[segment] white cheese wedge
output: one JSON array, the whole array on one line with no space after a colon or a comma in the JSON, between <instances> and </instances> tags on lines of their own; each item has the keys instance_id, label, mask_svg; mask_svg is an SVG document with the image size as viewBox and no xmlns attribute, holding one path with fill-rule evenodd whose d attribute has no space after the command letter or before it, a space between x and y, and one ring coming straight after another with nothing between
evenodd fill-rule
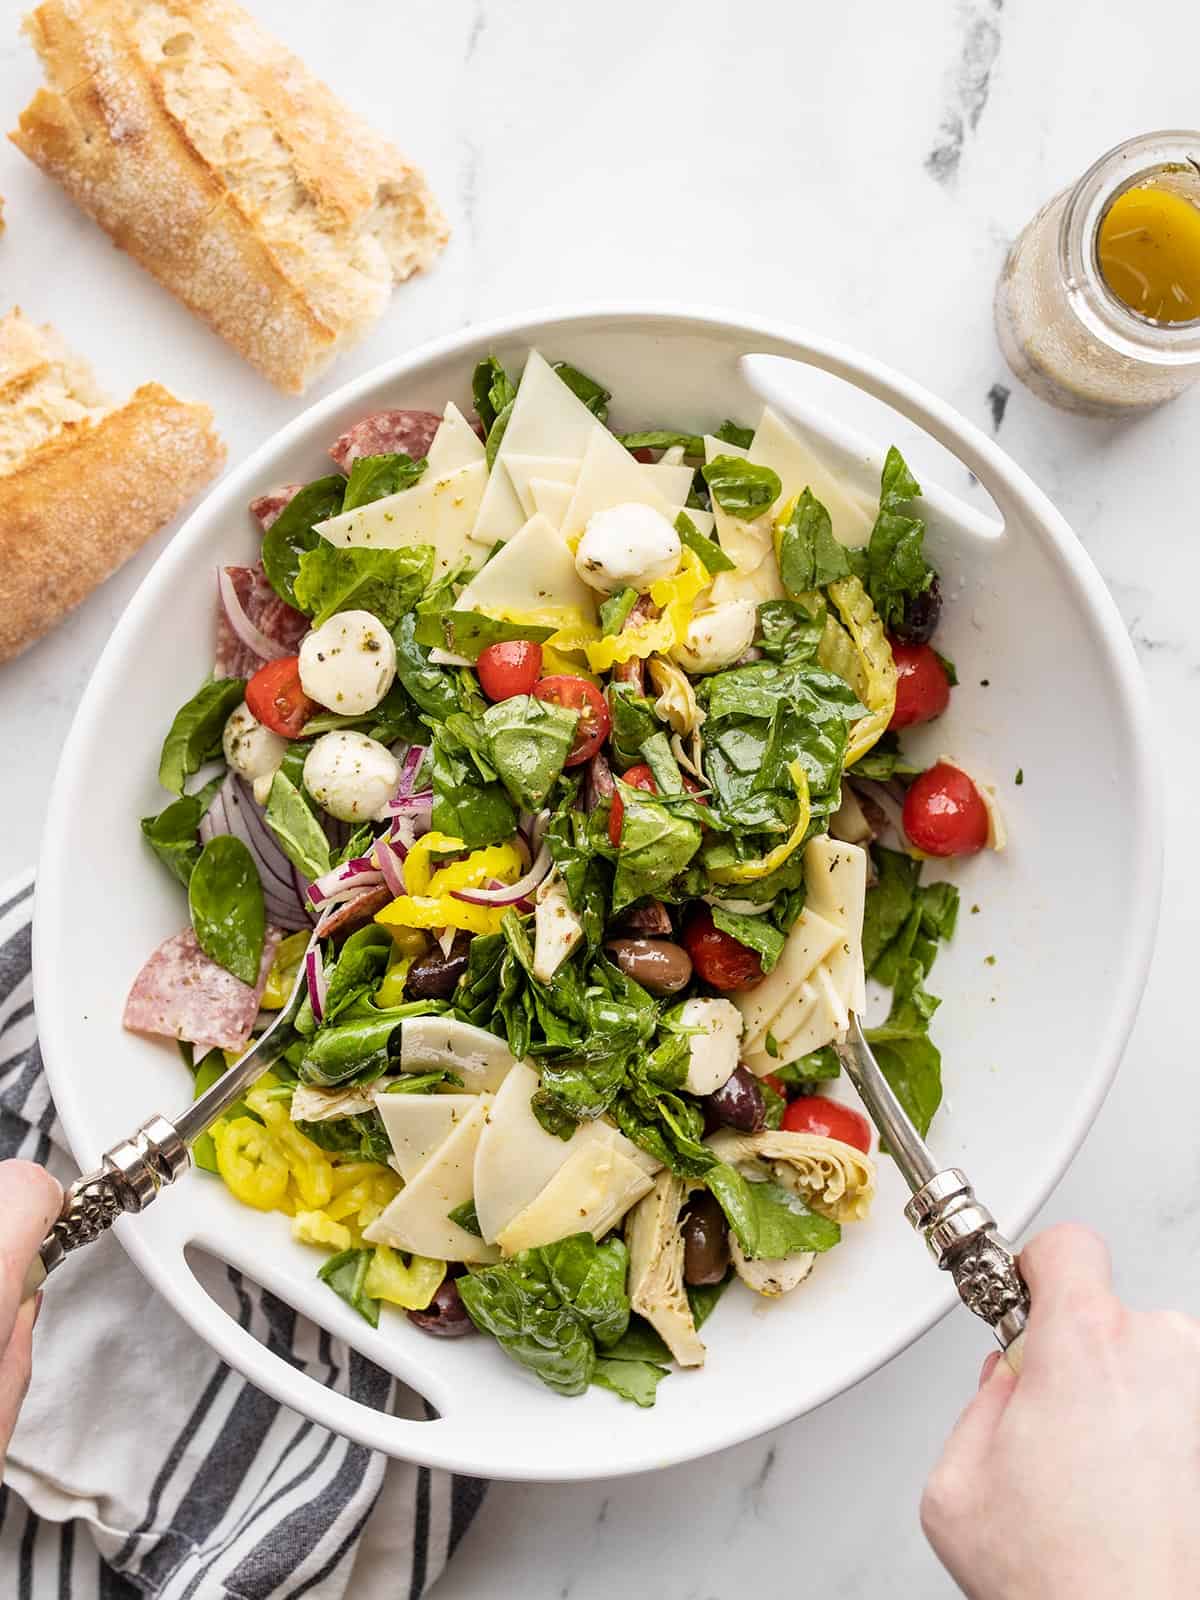
<instances>
[{"instance_id":1,"label":"white cheese wedge","mask_svg":"<svg viewBox=\"0 0 1200 1600\"><path fill-rule=\"evenodd\" d=\"M537 509L532 490L532 480L553 481L572 490L578 478L581 458L508 454L504 460L504 465L527 517L534 515Z\"/></svg>"},{"instance_id":2,"label":"white cheese wedge","mask_svg":"<svg viewBox=\"0 0 1200 1600\"><path fill-rule=\"evenodd\" d=\"M674 505L671 511L671 516L673 524L681 513L687 516L697 530L703 537L711 539L715 537L715 519L712 513L699 508L693 508L682 505Z\"/></svg>"},{"instance_id":3,"label":"white cheese wedge","mask_svg":"<svg viewBox=\"0 0 1200 1600\"><path fill-rule=\"evenodd\" d=\"M485 461L485 447L469 422L452 401L446 405L442 421L427 454L427 473L443 476L459 468Z\"/></svg>"},{"instance_id":4,"label":"white cheese wedge","mask_svg":"<svg viewBox=\"0 0 1200 1600\"><path fill-rule=\"evenodd\" d=\"M765 1044L768 1033L775 1042L776 1046L798 1032L806 1025L818 1002L818 992L811 976L785 1000L756 1046L755 1054L770 1053ZM813 968L814 975L820 968Z\"/></svg>"},{"instance_id":5,"label":"white cheese wedge","mask_svg":"<svg viewBox=\"0 0 1200 1600\"><path fill-rule=\"evenodd\" d=\"M529 485L536 513L544 515L556 529L560 529L574 493L574 484L539 478L532 478Z\"/></svg>"},{"instance_id":6,"label":"white cheese wedge","mask_svg":"<svg viewBox=\"0 0 1200 1600\"><path fill-rule=\"evenodd\" d=\"M777 1038L777 1056L764 1058L775 1065L790 1063L809 1053L844 1037L847 1024L846 1011L826 969L823 965L814 972L812 983L817 1002L807 1011L801 1026L785 1038ZM774 1070L769 1064L762 1071Z\"/></svg>"},{"instance_id":7,"label":"white cheese wedge","mask_svg":"<svg viewBox=\"0 0 1200 1600\"><path fill-rule=\"evenodd\" d=\"M748 453L751 462L773 469L779 476L784 488L775 509L777 514L807 487L829 512L835 537L845 545L860 546L868 541L875 516L858 498L844 488L804 441L771 408L764 411Z\"/></svg>"},{"instance_id":8,"label":"white cheese wedge","mask_svg":"<svg viewBox=\"0 0 1200 1600\"><path fill-rule=\"evenodd\" d=\"M435 575L443 574L468 558L477 560L485 553L472 544L471 534L487 480L487 467L482 460L439 476L427 472L413 487L316 524L316 531L335 546L396 549L419 544L433 545L435 552Z\"/></svg>"},{"instance_id":9,"label":"white cheese wedge","mask_svg":"<svg viewBox=\"0 0 1200 1600\"><path fill-rule=\"evenodd\" d=\"M474 538L487 545L513 537L527 518L506 466L509 456L538 455L581 461L593 432L608 433L578 397L567 387L537 351L529 352L516 397L475 522Z\"/></svg>"},{"instance_id":10,"label":"white cheese wedge","mask_svg":"<svg viewBox=\"0 0 1200 1600\"><path fill-rule=\"evenodd\" d=\"M496 1240L504 1254L509 1255L587 1230L601 1238L653 1185L653 1178L614 1146L585 1145L575 1150L534 1201L510 1222Z\"/></svg>"},{"instance_id":11,"label":"white cheese wedge","mask_svg":"<svg viewBox=\"0 0 1200 1600\"><path fill-rule=\"evenodd\" d=\"M498 1090L514 1064L514 1058L503 1040L488 1031L446 1016L418 1016L405 1019L401 1026L401 1070L406 1073L418 1073L446 1068L463 1078L465 1092L472 1095Z\"/></svg>"},{"instance_id":12,"label":"white cheese wedge","mask_svg":"<svg viewBox=\"0 0 1200 1600\"><path fill-rule=\"evenodd\" d=\"M746 522L724 511L714 495L712 501L717 538L724 552L735 562L740 573L751 574L770 556L770 567L775 568L773 545L773 516L782 506L779 500L763 516ZM733 456L745 459L750 457L749 450L705 435L705 458L707 464L720 456Z\"/></svg>"},{"instance_id":13,"label":"white cheese wedge","mask_svg":"<svg viewBox=\"0 0 1200 1600\"><path fill-rule=\"evenodd\" d=\"M641 471L650 480L652 487L673 506L682 505L686 500L691 488L693 476L692 467L660 461L656 463L641 465Z\"/></svg>"},{"instance_id":14,"label":"white cheese wedge","mask_svg":"<svg viewBox=\"0 0 1200 1600\"><path fill-rule=\"evenodd\" d=\"M457 609L479 611L500 617L564 609L580 613L585 620L596 621L595 593L579 578L571 552L562 537L544 516L534 515L484 567L460 595Z\"/></svg>"},{"instance_id":15,"label":"white cheese wedge","mask_svg":"<svg viewBox=\"0 0 1200 1600\"><path fill-rule=\"evenodd\" d=\"M365 1240L436 1259L491 1263L499 1257L496 1249L450 1220L448 1213L471 1200L476 1149L489 1111L486 1102L478 1097L470 1110L405 1188L364 1231Z\"/></svg>"},{"instance_id":16,"label":"white cheese wedge","mask_svg":"<svg viewBox=\"0 0 1200 1600\"><path fill-rule=\"evenodd\" d=\"M814 970L844 934L842 928L807 905L787 935L784 949L772 971L753 988L730 996L741 1012L744 1020L743 1049L748 1052L757 1049L782 1009L808 979Z\"/></svg>"},{"instance_id":17,"label":"white cheese wedge","mask_svg":"<svg viewBox=\"0 0 1200 1600\"><path fill-rule=\"evenodd\" d=\"M582 534L590 518L597 513L624 504L637 504L651 507L673 522L672 502L657 490L642 464L638 463L607 429L600 427L590 436L582 461L573 497L561 527L561 534L573 545Z\"/></svg>"},{"instance_id":18,"label":"white cheese wedge","mask_svg":"<svg viewBox=\"0 0 1200 1600\"><path fill-rule=\"evenodd\" d=\"M862 950L862 932L867 876L867 854L861 847L836 840L829 836L821 836L810 841L805 850L804 865L806 905L838 926L843 933L827 960L845 1007L861 1014L865 1009L865 981Z\"/></svg>"},{"instance_id":19,"label":"white cheese wedge","mask_svg":"<svg viewBox=\"0 0 1200 1600\"><path fill-rule=\"evenodd\" d=\"M756 605L765 601L783 598L784 592L776 560L764 559L752 572L722 571L714 578L710 603L715 606L728 601L747 600Z\"/></svg>"},{"instance_id":20,"label":"white cheese wedge","mask_svg":"<svg viewBox=\"0 0 1200 1600\"><path fill-rule=\"evenodd\" d=\"M429 1094L423 1093L389 1094L380 1091L373 1102L381 1115L393 1149L395 1167L407 1185L446 1141L458 1125L481 1103L490 1104L490 1097L465 1094Z\"/></svg>"}]
</instances>

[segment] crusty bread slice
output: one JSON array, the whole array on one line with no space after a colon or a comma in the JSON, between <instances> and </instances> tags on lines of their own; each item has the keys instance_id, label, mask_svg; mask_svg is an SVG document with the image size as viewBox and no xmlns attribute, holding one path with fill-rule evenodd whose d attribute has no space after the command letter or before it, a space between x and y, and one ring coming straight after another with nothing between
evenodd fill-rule
<instances>
[{"instance_id":1,"label":"crusty bread slice","mask_svg":"<svg viewBox=\"0 0 1200 1600\"><path fill-rule=\"evenodd\" d=\"M107 407L86 363L70 354L53 328L37 328L15 310L0 321L0 663L29 646L136 552L223 464L225 449L214 432L209 407L180 402L157 383L142 385L125 405Z\"/></svg>"},{"instance_id":2,"label":"crusty bread slice","mask_svg":"<svg viewBox=\"0 0 1200 1600\"><path fill-rule=\"evenodd\" d=\"M232 0L46 0L24 24L45 68L49 86L37 92L10 138L128 251L282 389L299 393L343 345L355 341L382 312L393 283L430 264L449 236L445 219L420 174Z\"/></svg>"}]
</instances>

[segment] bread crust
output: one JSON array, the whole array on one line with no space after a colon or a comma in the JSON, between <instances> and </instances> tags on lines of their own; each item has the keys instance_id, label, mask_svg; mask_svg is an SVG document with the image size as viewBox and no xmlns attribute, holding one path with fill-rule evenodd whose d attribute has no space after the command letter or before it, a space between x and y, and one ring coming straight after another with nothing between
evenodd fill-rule
<instances>
[{"instance_id":1,"label":"bread crust","mask_svg":"<svg viewBox=\"0 0 1200 1600\"><path fill-rule=\"evenodd\" d=\"M156 382L140 386L127 403L93 420L68 425L0 479L0 663L11 658L38 639L138 550L223 465L225 452L206 406L181 402Z\"/></svg>"},{"instance_id":2,"label":"bread crust","mask_svg":"<svg viewBox=\"0 0 1200 1600\"><path fill-rule=\"evenodd\" d=\"M10 138L124 248L279 387L296 394L381 312L392 282L430 263L449 234L443 217L420 175L395 149L366 126L232 0L46 0L25 22L50 86L37 91ZM249 138L257 139L263 154L256 167Z\"/></svg>"}]
</instances>

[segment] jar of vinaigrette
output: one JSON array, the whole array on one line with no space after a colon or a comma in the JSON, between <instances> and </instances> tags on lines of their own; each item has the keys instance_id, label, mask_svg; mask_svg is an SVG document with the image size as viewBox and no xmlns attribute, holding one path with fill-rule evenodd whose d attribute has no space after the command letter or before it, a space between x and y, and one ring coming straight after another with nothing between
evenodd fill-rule
<instances>
[{"instance_id":1,"label":"jar of vinaigrette","mask_svg":"<svg viewBox=\"0 0 1200 1600\"><path fill-rule=\"evenodd\" d=\"M1129 140L1102 156L1075 185L1048 202L1025 228L1009 252L995 295L995 318L1000 347L1015 375L1046 401L1080 413L1101 416L1130 415L1173 399L1200 376L1200 133L1170 130Z\"/></svg>"}]
</instances>

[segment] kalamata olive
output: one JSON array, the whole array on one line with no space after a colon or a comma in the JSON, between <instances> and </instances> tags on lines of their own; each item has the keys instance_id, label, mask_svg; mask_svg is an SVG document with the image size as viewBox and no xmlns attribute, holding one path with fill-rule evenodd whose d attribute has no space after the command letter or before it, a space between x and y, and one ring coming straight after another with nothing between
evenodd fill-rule
<instances>
[{"instance_id":1,"label":"kalamata olive","mask_svg":"<svg viewBox=\"0 0 1200 1600\"><path fill-rule=\"evenodd\" d=\"M942 593L939 579L935 574L928 588L906 601L902 619L893 629L896 638L907 644L919 644L928 642L936 630L942 607Z\"/></svg>"},{"instance_id":2,"label":"kalamata olive","mask_svg":"<svg viewBox=\"0 0 1200 1600\"><path fill-rule=\"evenodd\" d=\"M705 1106L710 1109L720 1123L746 1133L759 1132L765 1124L765 1101L757 1078L743 1065L739 1065L724 1085L703 1099Z\"/></svg>"},{"instance_id":3,"label":"kalamata olive","mask_svg":"<svg viewBox=\"0 0 1200 1600\"><path fill-rule=\"evenodd\" d=\"M682 1223L684 1246L684 1275L686 1283L694 1286L715 1284L723 1279L730 1260L726 1220L720 1206L712 1194L705 1189L693 1197Z\"/></svg>"},{"instance_id":4,"label":"kalamata olive","mask_svg":"<svg viewBox=\"0 0 1200 1600\"><path fill-rule=\"evenodd\" d=\"M423 1310L409 1310L407 1314L409 1319L423 1331L436 1337L457 1338L472 1332L474 1327L460 1295L456 1281L448 1276L439 1287L428 1307Z\"/></svg>"},{"instance_id":5,"label":"kalamata olive","mask_svg":"<svg viewBox=\"0 0 1200 1600\"><path fill-rule=\"evenodd\" d=\"M469 942L456 940L448 956L443 955L440 948L435 948L415 961L410 968L405 983L405 997L411 1000L430 999L447 999L452 995L459 979L467 967Z\"/></svg>"},{"instance_id":6,"label":"kalamata olive","mask_svg":"<svg viewBox=\"0 0 1200 1600\"><path fill-rule=\"evenodd\" d=\"M686 986L692 976L692 961L686 951L673 941L638 937L614 939L606 944L606 951L621 971L656 996L675 994Z\"/></svg>"},{"instance_id":7,"label":"kalamata olive","mask_svg":"<svg viewBox=\"0 0 1200 1600\"><path fill-rule=\"evenodd\" d=\"M656 899L649 899L644 904L632 907L621 913L614 925L614 929L622 934L669 938L673 931L670 915L662 902Z\"/></svg>"}]
</instances>

